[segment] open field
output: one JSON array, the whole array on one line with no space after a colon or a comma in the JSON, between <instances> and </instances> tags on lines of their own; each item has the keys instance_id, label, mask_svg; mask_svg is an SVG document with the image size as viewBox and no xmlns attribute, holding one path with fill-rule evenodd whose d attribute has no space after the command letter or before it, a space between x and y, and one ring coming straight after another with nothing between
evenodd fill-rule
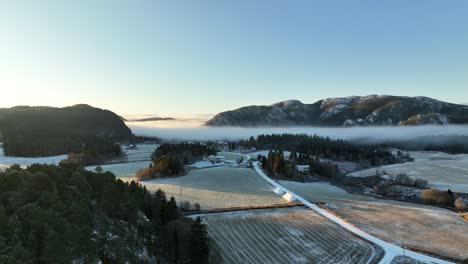
<instances>
[{"instance_id":1,"label":"open field","mask_svg":"<svg viewBox=\"0 0 468 264\"><path fill-rule=\"evenodd\" d=\"M303 183L291 181L278 181L278 183L300 196L309 201L314 203L319 202L344 201L367 201L376 200L373 198L368 196L351 194L342 189L325 182L321 182Z\"/></svg>"},{"instance_id":2,"label":"open field","mask_svg":"<svg viewBox=\"0 0 468 264\"><path fill-rule=\"evenodd\" d=\"M3 169L8 168L12 165L17 164L23 166L28 166L35 163L44 164L53 164L57 165L60 161L68 158L68 155L61 155L45 157L15 157L5 156L4 154L3 147L0 146L0 170Z\"/></svg>"},{"instance_id":3,"label":"open field","mask_svg":"<svg viewBox=\"0 0 468 264\"><path fill-rule=\"evenodd\" d=\"M410 152L410 155L415 158L415 162L390 165L361 171L348 174L350 176L359 177L363 177L375 175L377 170L384 173L394 176L400 173L405 173L409 176L415 179L418 178L427 180L430 187L442 190L446 190L450 188L452 191L468 193L468 155L464 154L457 155L453 155L437 152Z\"/></svg>"},{"instance_id":4,"label":"open field","mask_svg":"<svg viewBox=\"0 0 468 264\"><path fill-rule=\"evenodd\" d=\"M136 174L136 170L143 168L148 167L150 163L150 161L138 161L136 162L119 163L115 164L101 165L104 171L108 171L114 173L114 175L118 178L122 178L134 179ZM84 168L87 170L94 171L96 167L97 166L89 166Z\"/></svg>"},{"instance_id":5,"label":"open field","mask_svg":"<svg viewBox=\"0 0 468 264\"><path fill-rule=\"evenodd\" d=\"M251 169L241 168L217 167L215 168L191 170L188 175L175 178L168 178L141 182L148 189L154 191L159 188L163 189L168 197L173 196L178 202L189 201L192 203L199 203L203 209L208 209L232 207L243 206L250 206L281 203L288 202L274 193L269 185L257 175L255 171Z\"/></svg>"},{"instance_id":6,"label":"open field","mask_svg":"<svg viewBox=\"0 0 468 264\"><path fill-rule=\"evenodd\" d=\"M236 161L242 158L245 160L249 159L248 158L248 156L244 154L232 152L222 151L221 151L217 153L217 155L222 156L224 156L226 160L231 160Z\"/></svg>"},{"instance_id":7,"label":"open field","mask_svg":"<svg viewBox=\"0 0 468 264\"><path fill-rule=\"evenodd\" d=\"M327 203L325 206L335 213L366 232L392 244L399 245L404 241L405 246L415 250L450 258L462 260L468 257L468 224L457 214L447 210L429 206L420 205L391 201L366 202L358 201L352 202L335 202Z\"/></svg>"},{"instance_id":8,"label":"open field","mask_svg":"<svg viewBox=\"0 0 468 264\"><path fill-rule=\"evenodd\" d=\"M209 235L214 241L225 263L377 263L382 252L380 248L358 238L345 231L336 225L311 210L299 208L268 209L245 212L222 213L202 216L203 220L208 226Z\"/></svg>"}]
</instances>

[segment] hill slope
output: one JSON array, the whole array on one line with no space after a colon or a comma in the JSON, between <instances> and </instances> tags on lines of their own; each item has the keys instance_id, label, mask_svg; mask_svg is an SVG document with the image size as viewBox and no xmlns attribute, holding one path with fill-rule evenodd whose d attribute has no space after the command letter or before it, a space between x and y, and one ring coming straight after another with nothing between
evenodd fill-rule
<instances>
[{"instance_id":1,"label":"hill slope","mask_svg":"<svg viewBox=\"0 0 468 264\"><path fill-rule=\"evenodd\" d=\"M132 132L116 114L110 111L92 107L88 105L76 105L74 106L61 108L45 107L31 107L23 106L4 109L0 109L0 130L3 136L5 154L16 156L38 156L62 154L70 152L81 152L85 144L90 144L102 146L107 144L96 144L96 142L112 142L129 140L132 136Z\"/></svg>"},{"instance_id":2,"label":"hill slope","mask_svg":"<svg viewBox=\"0 0 468 264\"><path fill-rule=\"evenodd\" d=\"M243 127L256 126L356 126L385 125L394 126L398 125L453 124L468 124L468 106L460 105L440 101L426 97L409 97L380 95L360 96L337 98L330 98L318 101L312 104L305 104L296 100L283 101L269 106L249 106L230 111L220 113L204 124L208 126L239 126Z\"/></svg>"}]
</instances>

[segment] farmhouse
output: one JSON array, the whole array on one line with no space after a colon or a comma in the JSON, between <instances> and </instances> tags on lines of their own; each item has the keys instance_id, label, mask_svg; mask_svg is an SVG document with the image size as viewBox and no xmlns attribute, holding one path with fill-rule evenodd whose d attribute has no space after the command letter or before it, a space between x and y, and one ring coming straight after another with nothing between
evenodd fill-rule
<instances>
[{"instance_id":1,"label":"farmhouse","mask_svg":"<svg viewBox=\"0 0 468 264\"><path fill-rule=\"evenodd\" d=\"M308 165L296 165L295 168L298 172L304 173L308 173L310 169L310 166Z\"/></svg>"},{"instance_id":2,"label":"farmhouse","mask_svg":"<svg viewBox=\"0 0 468 264\"><path fill-rule=\"evenodd\" d=\"M225 157L223 156L216 156L212 155L207 158L209 160L207 161L218 163L223 162L225 161Z\"/></svg>"}]
</instances>

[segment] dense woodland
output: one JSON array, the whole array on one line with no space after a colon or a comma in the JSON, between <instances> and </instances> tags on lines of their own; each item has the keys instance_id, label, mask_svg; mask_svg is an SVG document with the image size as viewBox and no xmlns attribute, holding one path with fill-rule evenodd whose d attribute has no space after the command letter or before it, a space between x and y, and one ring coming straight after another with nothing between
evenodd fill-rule
<instances>
[{"instance_id":1,"label":"dense woodland","mask_svg":"<svg viewBox=\"0 0 468 264\"><path fill-rule=\"evenodd\" d=\"M341 175L338 166L330 162L324 162L315 157L305 154L299 154L292 150L289 157L285 157L283 151L270 151L267 156L259 155L257 158L261 163L263 169L272 177L282 177L299 181L303 181L310 177L304 177L304 173L298 173L294 168L296 164L309 165L311 170L306 174L333 179Z\"/></svg>"},{"instance_id":2,"label":"dense woodland","mask_svg":"<svg viewBox=\"0 0 468 264\"><path fill-rule=\"evenodd\" d=\"M137 171L136 176L138 180L146 180L165 177L168 177L182 174L184 171L184 165L187 165L199 160L207 156L216 154L215 150L212 146L198 143L184 143L170 144L166 143L157 148L153 153L151 157L153 161L147 168L143 168Z\"/></svg>"},{"instance_id":3,"label":"dense woodland","mask_svg":"<svg viewBox=\"0 0 468 264\"><path fill-rule=\"evenodd\" d=\"M311 136L303 134L274 134L270 135L259 135L256 139L252 137L248 140L238 143L244 146L253 147L260 149L268 149L288 151L292 151L313 157L329 159L339 161L347 161L358 162L368 166L378 166L386 164L392 164L398 162L398 158L393 156L384 146L374 145L357 145L344 140L334 140L327 137L322 137L315 135Z\"/></svg>"},{"instance_id":4,"label":"dense woodland","mask_svg":"<svg viewBox=\"0 0 468 264\"><path fill-rule=\"evenodd\" d=\"M155 160L161 157L166 156L172 156L177 158L181 163L185 165L190 164L203 158L204 157L212 155L216 155L216 151L214 147L210 145L199 143L183 143L171 144L167 143L162 145L156 149L152 155L152 159Z\"/></svg>"},{"instance_id":5,"label":"dense woodland","mask_svg":"<svg viewBox=\"0 0 468 264\"><path fill-rule=\"evenodd\" d=\"M115 145L116 142L127 141L131 140L132 136L131 131L120 119L117 115L109 111L96 108L86 105L76 105L76 106L61 108L43 107L17 107L6 109L0 109L0 130L3 137L3 146L5 154L9 156L24 156L28 157L41 156L48 156L62 154L66 154L70 152L79 153L88 153L92 155L114 155L116 150Z\"/></svg>"},{"instance_id":6,"label":"dense woodland","mask_svg":"<svg viewBox=\"0 0 468 264\"><path fill-rule=\"evenodd\" d=\"M207 263L209 251L206 227L199 219L195 221L183 217L173 198L168 199L162 190L152 194L135 182L127 183L117 180L112 173L97 173L86 171L71 163L62 163L58 166L48 165L33 165L24 170L15 165L0 174L0 263L97 263L99 259L103 263Z\"/></svg>"}]
</instances>

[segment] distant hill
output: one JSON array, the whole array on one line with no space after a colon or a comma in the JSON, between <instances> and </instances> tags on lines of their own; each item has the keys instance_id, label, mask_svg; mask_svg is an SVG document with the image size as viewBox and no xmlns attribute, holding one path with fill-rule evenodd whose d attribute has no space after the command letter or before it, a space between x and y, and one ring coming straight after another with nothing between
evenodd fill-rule
<instances>
[{"instance_id":1,"label":"distant hill","mask_svg":"<svg viewBox=\"0 0 468 264\"><path fill-rule=\"evenodd\" d=\"M305 104L297 100L289 100L266 106L249 106L230 111L220 113L204 124L208 126L237 126L244 127L267 126L379 126L387 125L392 126L422 125L433 124L439 125L450 124L468 124L468 106L449 103L426 97L411 97L380 95L371 95L369 96L355 96L339 98L330 98L318 101L312 104Z\"/></svg>"},{"instance_id":2,"label":"distant hill","mask_svg":"<svg viewBox=\"0 0 468 264\"><path fill-rule=\"evenodd\" d=\"M159 121L165 121L176 120L175 118L169 117L151 117L147 118L135 119L130 120L126 120L124 121L133 122L142 122Z\"/></svg>"},{"instance_id":3,"label":"distant hill","mask_svg":"<svg viewBox=\"0 0 468 264\"><path fill-rule=\"evenodd\" d=\"M6 155L17 156L43 156L61 154L72 152L81 152L84 150L97 153L105 152L108 147L111 151L110 143L121 141L129 141L132 137L132 132L125 124L118 115L110 111L92 107L88 105L75 105L68 107L61 108L47 107L35 107L21 106L17 107L0 109L0 130L3 137L3 147Z\"/></svg>"}]
</instances>

